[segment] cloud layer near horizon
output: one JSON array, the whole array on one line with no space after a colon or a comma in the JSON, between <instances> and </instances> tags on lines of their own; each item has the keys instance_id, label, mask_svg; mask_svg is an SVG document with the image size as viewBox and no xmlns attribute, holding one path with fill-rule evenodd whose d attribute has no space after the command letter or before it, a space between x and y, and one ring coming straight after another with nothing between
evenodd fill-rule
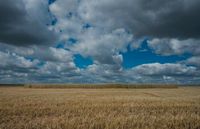
<instances>
[{"instance_id":1,"label":"cloud layer near horizon","mask_svg":"<svg viewBox=\"0 0 200 129\"><path fill-rule=\"evenodd\" d=\"M99 1L95 0L58 0L54 1L32 0L17 0L13 2L10 0L0 2L0 74L0 83L39 83L43 82L50 83L102 83L106 82L147 83L200 83L200 66L199 62L200 58L200 16L199 12L200 0L170 0L168 1L162 0L103 0ZM139 65L128 68L124 67L124 53L129 54L133 52L139 55L146 51L153 54L154 57L159 56L164 58L173 56L178 57L185 57L181 60L176 59L172 62L166 61L162 64L159 59L153 62L141 63ZM139 60L130 56L126 62L130 63ZM83 67L79 67L90 58L92 63ZM78 54L84 59L78 65L76 61ZM146 48L142 47L146 44ZM142 56L137 57L142 59Z\"/></svg>"}]
</instances>

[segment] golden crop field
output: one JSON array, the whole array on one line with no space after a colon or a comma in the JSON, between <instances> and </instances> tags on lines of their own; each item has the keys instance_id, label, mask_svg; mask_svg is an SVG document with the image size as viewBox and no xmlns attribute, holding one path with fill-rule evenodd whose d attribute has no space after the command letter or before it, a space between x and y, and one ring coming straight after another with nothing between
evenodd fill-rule
<instances>
[{"instance_id":1,"label":"golden crop field","mask_svg":"<svg viewBox=\"0 0 200 129\"><path fill-rule=\"evenodd\" d=\"M171 89L162 88L136 89L125 89L115 88L105 89L73 88L58 89L52 88L43 88L11 87L0 87L0 129L200 129L200 88L196 87L182 87Z\"/></svg>"}]
</instances>

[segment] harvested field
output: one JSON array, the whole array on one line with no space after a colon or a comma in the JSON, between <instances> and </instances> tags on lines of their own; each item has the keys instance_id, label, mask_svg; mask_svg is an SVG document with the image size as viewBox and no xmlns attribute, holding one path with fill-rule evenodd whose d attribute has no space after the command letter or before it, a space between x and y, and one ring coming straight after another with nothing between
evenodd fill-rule
<instances>
[{"instance_id":1,"label":"harvested field","mask_svg":"<svg viewBox=\"0 0 200 129\"><path fill-rule=\"evenodd\" d=\"M196 87L182 87L171 89L164 88L128 89L111 88L107 89L71 88L60 89L50 88L41 89L39 88L14 87L0 87L0 129L130 129L196 129L200 129L200 88Z\"/></svg>"}]
</instances>

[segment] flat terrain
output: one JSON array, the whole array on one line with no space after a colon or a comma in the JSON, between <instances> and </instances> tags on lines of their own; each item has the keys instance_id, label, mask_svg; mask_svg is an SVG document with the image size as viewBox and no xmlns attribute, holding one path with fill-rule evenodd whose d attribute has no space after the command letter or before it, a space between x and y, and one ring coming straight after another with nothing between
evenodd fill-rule
<instances>
[{"instance_id":1,"label":"flat terrain","mask_svg":"<svg viewBox=\"0 0 200 129\"><path fill-rule=\"evenodd\" d=\"M152 89L114 89L78 89L80 88L73 89L39 89L19 87L0 87L0 129L75 129L130 129L200 129L200 88L196 87L185 87L174 89L158 89L160 88Z\"/></svg>"}]
</instances>

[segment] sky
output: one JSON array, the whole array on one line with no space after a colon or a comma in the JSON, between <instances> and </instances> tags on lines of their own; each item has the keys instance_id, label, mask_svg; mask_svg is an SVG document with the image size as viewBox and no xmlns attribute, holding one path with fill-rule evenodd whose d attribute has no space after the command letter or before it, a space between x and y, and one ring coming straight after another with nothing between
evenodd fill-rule
<instances>
[{"instance_id":1,"label":"sky","mask_svg":"<svg viewBox=\"0 0 200 129\"><path fill-rule=\"evenodd\" d=\"M191 84L200 84L200 0L14 0L0 0L0 83L138 83Z\"/></svg>"}]
</instances>

